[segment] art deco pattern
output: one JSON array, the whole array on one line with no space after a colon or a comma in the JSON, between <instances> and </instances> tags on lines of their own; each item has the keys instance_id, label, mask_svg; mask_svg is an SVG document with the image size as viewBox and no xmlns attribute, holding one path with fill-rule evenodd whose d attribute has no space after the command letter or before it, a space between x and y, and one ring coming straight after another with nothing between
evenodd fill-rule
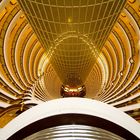
<instances>
[{"instance_id":1,"label":"art deco pattern","mask_svg":"<svg viewBox=\"0 0 140 140\"><path fill-rule=\"evenodd\" d=\"M51 16L46 21L48 22L42 21L41 12L44 8L38 8L44 0L29 0L23 1L27 5L28 1L31 7L29 10L34 9L32 3L38 3L37 8L39 12L36 11L32 14L40 14L35 16L30 15L32 20L26 19L27 13L24 14L16 0L1 0L0 3L0 127L2 127L12 119L25 110L39 103L57 98L61 98L60 91L65 72L64 71L70 67L65 65L66 64L64 60L67 60L69 65L74 66L71 62L75 62L79 70L78 74L82 75L83 82L86 79L84 83L86 87L86 93L85 98L92 98L107 103L124 111L139 121L140 119L140 41L140 0L127 0L125 5L119 16L117 19L107 20L112 9L108 10L108 15L105 19L105 12L99 10L103 5L105 10L113 6L108 7L108 3L112 3L117 12L119 6L111 0L92 0L96 2L88 5L86 2L90 2L90 0L80 0L82 1L74 4L76 5L80 4L79 13L86 19L82 18L81 21L74 16L69 15L65 16L65 12L62 12L63 16L60 17L64 20L62 23L55 21L59 20L60 16L55 14L55 19L50 19L54 18L52 9L57 10L54 13L58 14L60 9L65 10L74 3L63 5L64 0L59 0L59 5L57 6L56 0L51 0L52 4L45 4L48 8ZM100 8L96 11L103 13L103 20L96 20L90 21L90 15L85 16L87 10L95 10L89 7L93 7ZM88 76L88 72L82 73L82 70L89 66L87 62L95 62ZM76 49L78 54L78 58L74 60L68 58L72 57L71 53L73 45ZM64 24L66 32L57 31L56 29L61 29L62 24ZM97 60L94 59L94 52L100 53ZM91 46L91 42L95 48L93 52L89 51ZM113 29L111 26L106 26L103 24L110 25L108 24L114 21ZM80 13L80 8L85 8L84 13ZM81 31L80 35L74 32L73 33L73 28L76 32ZM67 46L68 50L63 49L65 43ZM51 45L54 45L57 41L57 46L51 48ZM104 30L109 33L104 36L105 32L99 29ZM92 29L98 29L93 34ZM62 70L64 74L57 75ZM64 35L58 37L57 33ZM81 63L85 64L81 69ZM66 55L61 54L64 50ZM44 31L43 27L49 29ZM53 55L52 59L47 57ZM32 24L33 28L30 26L29 22ZM81 52L81 57L79 54L79 49ZM47 50L50 50L49 56ZM88 41L92 38L92 42ZM79 46L76 42L80 42ZM73 43L66 43L70 41ZM111 32L107 29L111 29ZM63 66L59 66L60 63ZM62 77L60 81L59 77ZM29 6L26 7L28 10ZM45 27L43 26L45 22ZM67 57L66 59L62 58Z\"/></svg>"}]
</instances>

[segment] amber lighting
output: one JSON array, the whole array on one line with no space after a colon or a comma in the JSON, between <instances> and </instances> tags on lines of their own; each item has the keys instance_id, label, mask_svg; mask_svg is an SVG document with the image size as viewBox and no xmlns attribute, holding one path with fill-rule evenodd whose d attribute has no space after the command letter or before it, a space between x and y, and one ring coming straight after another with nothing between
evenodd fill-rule
<instances>
[{"instance_id":1,"label":"amber lighting","mask_svg":"<svg viewBox=\"0 0 140 140\"><path fill-rule=\"evenodd\" d=\"M23 111L28 109L37 104L54 99L60 98L64 97L60 93L62 85L73 87L85 85L86 91L85 98L89 98L101 101L107 103L120 109L127 113L137 120L140 121L140 37L140 0L127 0L125 3L124 0L19 0L19 4L16 0L1 0L0 3L0 127L4 127L7 123L18 115L22 107Z\"/></svg>"}]
</instances>

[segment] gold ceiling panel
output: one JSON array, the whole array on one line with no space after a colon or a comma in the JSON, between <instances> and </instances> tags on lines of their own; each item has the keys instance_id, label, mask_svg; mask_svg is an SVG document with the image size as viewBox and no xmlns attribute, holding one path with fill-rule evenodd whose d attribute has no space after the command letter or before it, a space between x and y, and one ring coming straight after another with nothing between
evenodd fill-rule
<instances>
[{"instance_id":1,"label":"gold ceiling panel","mask_svg":"<svg viewBox=\"0 0 140 140\"><path fill-rule=\"evenodd\" d=\"M46 50L48 57L59 77L64 85L76 86L83 85L98 56L99 56L100 51L104 44L126 1L127 0L83 0L79 1L73 0L18 0L18 1L33 29L42 45Z\"/></svg>"}]
</instances>

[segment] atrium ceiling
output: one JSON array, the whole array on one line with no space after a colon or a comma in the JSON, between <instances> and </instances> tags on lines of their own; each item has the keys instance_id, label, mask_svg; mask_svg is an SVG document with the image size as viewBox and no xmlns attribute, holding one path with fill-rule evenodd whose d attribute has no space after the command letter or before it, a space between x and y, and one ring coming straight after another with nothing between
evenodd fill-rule
<instances>
[{"instance_id":1,"label":"atrium ceiling","mask_svg":"<svg viewBox=\"0 0 140 140\"><path fill-rule=\"evenodd\" d=\"M73 0L67 5L65 0L58 0L61 3L57 3L57 0L30 0L19 0L20 6L16 0L1 0L0 3L0 123L1 121L0 127L2 127L21 112L29 108L42 102L58 98L62 98L60 91L62 84L66 85L76 81L75 85L84 84L86 88L86 93L85 98L89 98L105 102L122 110L129 114L137 120L140 121L140 0L127 0L125 4L120 2L121 0L81 0L76 3L75 9L70 7L74 7ZM65 12L68 9L72 9L72 12L76 11L82 16L78 20L76 14L70 15ZM39 17L43 9L46 14L48 19L43 21L46 17ZM74 81L70 81L67 77L73 76ZM98 18L94 14L95 11L99 11ZM92 19L90 16L97 18L96 20ZM24 2L23 7L20 1ZM44 10L46 6L49 10ZM101 8L105 10L97 10ZM46 2L43 7L43 2ZM80 76L80 81L74 79L79 79ZM60 24L58 20L62 21ZM121 9L124 4L123 10ZM26 10L23 12L21 9ZM87 13L92 13L91 15Z\"/></svg>"}]
</instances>

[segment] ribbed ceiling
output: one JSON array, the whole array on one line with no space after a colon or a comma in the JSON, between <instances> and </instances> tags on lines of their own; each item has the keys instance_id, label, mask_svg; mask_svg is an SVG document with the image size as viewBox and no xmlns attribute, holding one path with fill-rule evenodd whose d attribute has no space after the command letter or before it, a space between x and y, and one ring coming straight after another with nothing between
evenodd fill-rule
<instances>
[{"instance_id":1,"label":"ribbed ceiling","mask_svg":"<svg viewBox=\"0 0 140 140\"><path fill-rule=\"evenodd\" d=\"M18 114L36 104L49 100L57 98L61 98L60 91L61 85L64 80L60 80L58 74L59 73L58 68L61 72L66 67L66 73L68 68L66 66L63 58L68 57L66 60L70 62L74 62L68 58L72 57L70 50L74 53L78 53L78 57L80 57L79 50L83 51L81 59L78 58L76 62L76 70L79 63L79 69L87 70L85 64L82 68L83 64L88 62L95 61L88 56L93 53L88 50L86 53L86 48L90 48L86 41L84 41L76 35L72 33L72 37L61 40L56 49L51 50L53 57L51 65L46 46L51 46L45 43L53 42L56 38L48 39L44 37L47 40L43 42L41 35L35 35L42 30L42 26L36 25L37 31L33 31L35 27L32 29L20 7L15 0L2 0L0 3L0 127L4 126L9 121L18 115ZM124 8L117 19L109 35L103 36L99 38L100 33L97 33L93 42L97 46L101 47L102 49L96 61L84 84L85 84L87 90L85 98L93 98L105 102L119 108L134 117L135 119L140 120L140 0L128 0ZM68 27L65 29L74 29L78 31L82 30L78 28L83 28L83 33L88 30L92 30L93 27L87 25L89 24L93 25L92 22L96 22L98 26L98 20L93 21L87 20L74 23L74 21L79 19L72 19L74 15L68 17L64 22ZM49 30L44 31L53 35L59 35L55 32L53 32L53 25L57 26L56 21L46 21L52 28ZM108 5L107 2L114 2L111 0L95 0L95 8L98 5ZM58 0L62 3L57 7L56 1L52 0L53 4L45 4L50 8L59 9L64 1ZM94 5L92 4L86 7L84 3L91 2L86 0L81 0L83 3L83 7L88 10ZM65 53L67 52L67 55L63 55L62 52L65 45L67 45L68 50L64 49ZM101 20L99 28L105 24L109 20L103 21ZM31 1L39 4L43 2L43 0ZM86 11L80 16L82 16L88 19L90 15L85 16ZM89 33L84 39L87 40L91 37ZM119 10L117 5L115 5L116 11ZM65 4L61 8L66 10ZM52 17L60 18L60 16L54 16ZM80 76L85 74L79 72ZM109 32L109 30L105 27L104 29ZM43 11L40 7L38 11ZM82 27L82 22L86 28ZM73 43L68 43L71 39ZM73 46L77 48L75 52ZM108 6L108 12L111 12ZM65 19L63 15L61 19ZM101 43L100 41L101 38L103 39ZM59 23L61 26L63 23ZM98 52L101 49L97 49ZM62 66L58 65L62 63ZM36 14L38 13L36 9ZM84 61L82 59L85 58Z\"/></svg>"}]
</instances>

